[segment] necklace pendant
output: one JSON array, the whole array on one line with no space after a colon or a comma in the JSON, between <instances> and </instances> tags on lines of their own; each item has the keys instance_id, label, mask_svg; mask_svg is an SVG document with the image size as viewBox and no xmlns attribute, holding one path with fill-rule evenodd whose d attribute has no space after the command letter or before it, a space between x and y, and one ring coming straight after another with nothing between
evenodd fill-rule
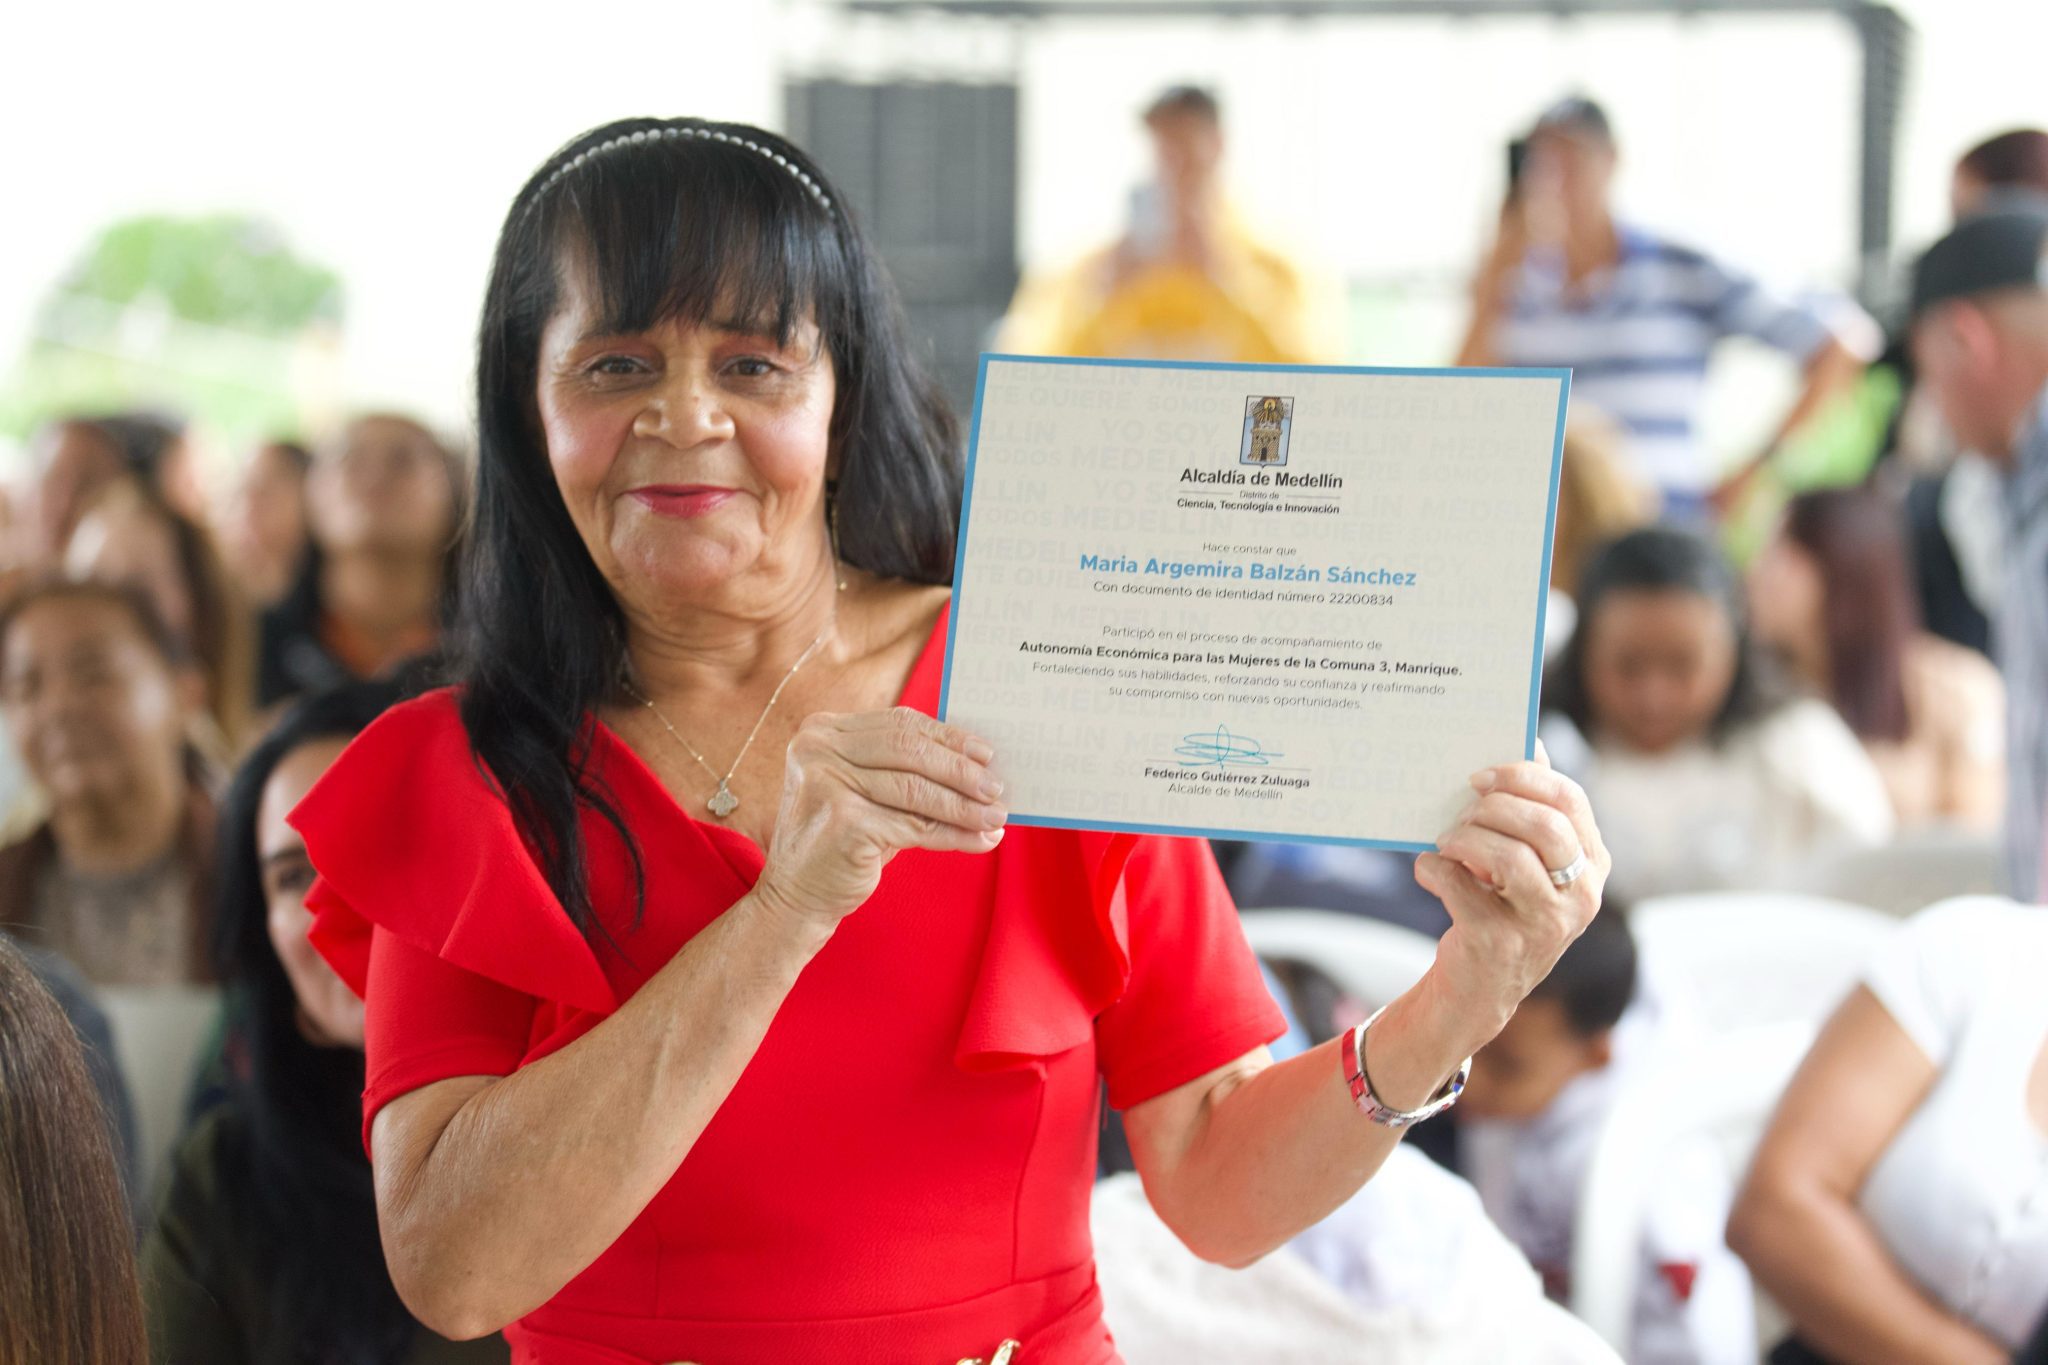
<instances>
[{"instance_id":1,"label":"necklace pendant","mask_svg":"<svg viewBox=\"0 0 2048 1365\"><path fill-rule=\"evenodd\" d=\"M738 806L739 800L729 789L725 782L721 781L717 791L709 799L707 803L710 810L716 817L724 818L730 815Z\"/></svg>"}]
</instances>

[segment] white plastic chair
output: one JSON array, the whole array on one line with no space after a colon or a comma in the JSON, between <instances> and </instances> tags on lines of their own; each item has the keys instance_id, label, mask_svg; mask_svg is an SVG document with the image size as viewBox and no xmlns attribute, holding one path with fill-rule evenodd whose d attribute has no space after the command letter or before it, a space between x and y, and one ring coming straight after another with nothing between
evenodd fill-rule
<instances>
[{"instance_id":1,"label":"white plastic chair","mask_svg":"<svg viewBox=\"0 0 2048 1365\"><path fill-rule=\"evenodd\" d=\"M1436 955L1436 941L1413 930L1371 919L1322 910L1259 909L1243 911L1241 919L1248 941L1260 958L1298 960L1318 968L1369 1009L1387 1004L1411 987L1429 968Z\"/></svg>"},{"instance_id":2,"label":"white plastic chair","mask_svg":"<svg viewBox=\"0 0 2048 1365\"><path fill-rule=\"evenodd\" d=\"M138 1206L147 1210L163 1187L173 1149L182 1127L185 1107L202 1049L214 1037L220 1014L219 991L195 986L97 987L94 996L106 1015L113 1038L116 1064L133 1103L137 1133Z\"/></svg>"},{"instance_id":3,"label":"white plastic chair","mask_svg":"<svg viewBox=\"0 0 2048 1365\"><path fill-rule=\"evenodd\" d=\"M1700 1023L1710 1032L1788 1020L1819 1024L1838 1004L1854 984L1876 947L1899 926L1896 919L1863 906L1804 895L1774 892L1725 892L1655 898L1638 903L1629 917L1646 973L1681 986Z\"/></svg>"},{"instance_id":4,"label":"white plastic chair","mask_svg":"<svg viewBox=\"0 0 2048 1365\"><path fill-rule=\"evenodd\" d=\"M1641 1243L1651 1203L1665 1171L1664 1158L1679 1144L1709 1138L1725 1158L1733 1185L1739 1184L1779 1098L1812 1042L1818 1026L1801 1019L1746 1026L1679 1047L1620 1091L1604 1119L1580 1193L1574 1231L1571 1274L1573 1312L1624 1355L1628 1348L1642 1263ZM1760 1342L1775 1339L1783 1327L1782 1315L1761 1299L1756 1307Z\"/></svg>"},{"instance_id":5,"label":"white plastic chair","mask_svg":"<svg viewBox=\"0 0 2048 1365\"><path fill-rule=\"evenodd\" d=\"M2003 855L1996 837L1947 827L1908 832L1885 846L1843 851L1818 858L1794 876L1795 889L1870 907L1898 917L1908 916L1933 903L1959 895L1997 895L2005 892Z\"/></svg>"}]
</instances>

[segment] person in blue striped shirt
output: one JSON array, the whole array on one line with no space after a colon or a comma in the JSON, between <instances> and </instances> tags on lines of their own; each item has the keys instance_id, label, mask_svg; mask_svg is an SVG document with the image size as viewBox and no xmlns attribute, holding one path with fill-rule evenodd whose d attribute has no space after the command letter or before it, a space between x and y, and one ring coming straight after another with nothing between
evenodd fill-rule
<instances>
[{"instance_id":1,"label":"person in blue striped shirt","mask_svg":"<svg viewBox=\"0 0 2048 1365\"><path fill-rule=\"evenodd\" d=\"M1511 161L1511 182L1498 237L1475 283L1473 316L1457 363L1559 366L1573 369L1573 400L1602 408L1622 426L1637 474L1662 492L1667 518L1700 522L1737 501L1783 440L1860 376L1874 326L1847 299L1802 301L1774 293L1741 269L1614 217L1609 193L1617 156L1611 125L1600 105L1574 96L1547 109ZM1788 355L1804 369L1804 387L1762 453L1724 477L1700 447L1696 429L1711 352L1729 336L1749 336Z\"/></svg>"}]
</instances>

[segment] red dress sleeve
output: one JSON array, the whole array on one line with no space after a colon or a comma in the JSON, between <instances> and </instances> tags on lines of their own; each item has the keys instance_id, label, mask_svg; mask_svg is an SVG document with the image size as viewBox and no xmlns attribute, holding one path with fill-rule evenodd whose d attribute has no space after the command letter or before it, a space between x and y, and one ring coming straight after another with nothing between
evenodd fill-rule
<instances>
[{"instance_id":1,"label":"red dress sleeve","mask_svg":"<svg viewBox=\"0 0 2048 1365\"><path fill-rule=\"evenodd\" d=\"M386 1102L421 1086L458 1075L507 1075L526 1059L536 1036L566 1012L610 1013L616 1002L602 967L553 894L507 806L472 755L451 693L439 692L393 708L353 742L288 818L304 838L318 876L307 902L315 917L310 940L366 1003L364 1128Z\"/></svg>"},{"instance_id":2,"label":"red dress sleeve","mask_svg":"<svg viewBox=\"0 0 2048 1365\"><path fill-rule=\"evenodd\" d=\"M1283 1035L1286 1020L1269 993L1208 843L1197 838L1139 838L1123 870L1124 919L1129 961L1128 978L1120 997L1097 1016L1095 1026L1099 1062L1113 1108L1126 1109L1192 1080Z\"/></svg>"}]
</instances>

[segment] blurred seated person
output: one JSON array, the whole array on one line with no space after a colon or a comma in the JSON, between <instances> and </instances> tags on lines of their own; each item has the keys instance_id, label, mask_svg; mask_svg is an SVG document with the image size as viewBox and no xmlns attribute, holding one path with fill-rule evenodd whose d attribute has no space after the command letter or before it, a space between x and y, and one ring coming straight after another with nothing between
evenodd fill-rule
<instances>
[{"instance_id":1,"label":"blurred seated person","mask_svg":"<svg viewBox=\"0 0 2048 1365\"><path fill-rule=\"evenodd\" d=\"M1616 1365L1620 1358L1588 1327L1543 1297L1540 1281L1517 1250L1491 1225L1469 1185L1403 1145L1392 1149L1373 1181L1318 1226L1243 1270L1202 1262L1175 1239L1151 1207L1136 1174L1122 1174L1095 1186L1090 1217L1103 1298L1124 1360L1192 1365L1322 1365L1345 1360L1383 1365Z\"/></svg>"},{"instance_id":2,"label":"blurred seated person","mask_svg":"<svg viewBox=\"0 0 2048 1365\"><path fill-rule=\"evenodd\" d=\"M1155 155L1155 180L1134 192L1128 229L1117 243L1054 275L1025 279L1002 327L996 349L1033 354L1278 363L1329 360L1331 346L1300 273L1279 254L1251 239L1224 202L1221 167L1225 139L1218 102L1207 90L1181 85L1162 93L1143 114Z\"/></svg>"},{"instance_id":3,"label":"blurred seated person","mask_svg":"<svg viewBox=\"0 0 2048 1365\"><path fill-rule=\"evenodd\" d=\"M272 441L259 446L251 455L236 486L222 526L223 547L240 592L257 607L268 608L280 602L298 579L308 547L307 480L312 458L306 447L290 441Z\"/></svg>"},{"instance_id":4,"label":"blurred seated person","mask_svg":"<svg viewBox=\"0 0 2048 1365\"><path fill-rule=\"evenodd\" d=\"M1489 1220L1470 1184L1403 1144L1392 1151L1372 1181L1325 1219L1247 1269L1229 1270L1199 1260L1175 1239L1152 1209L1128 1161L1107 1163L1115 1173L1097 1184L1091 1214L1103 1291L1121 1348L1130 1361L1170 1359L1188 1365L1280 1365L1350 1359L1367 1343L1375 1365L1499 1365L1612 1365L1615 1356L1590 1330L1544 1300L1541 1282L1522 1255ZM1288 1032L1270 1046L1277 1060L1293 1056L1358 1023L1365 1015L1322 971L1305 962L1261 963L1268 990L1286 1018ZM1105 1134L1106 1156L1121 1132L1114 1124Z\"/></svg>"},{"instance_id":5,"label":"blurred seated person","mask_svg":"<svg viewBox=\"0 0 2048 1365\"><path fill-rule=\"evenodd\" d=\"M139 480L124 477L104 491L77 526L64 557L66 575L130 587L150 598L161 621L185 646L202 678L206 714L213 728L207 756L223 764L230 762L249 729L254 679L253 624L209 532Z\"/></svg>"},{"instance_id":6,"label":"blurred seated person","mask_svg":"<svg viewBox=\"0 0 2048 1365\"><path fill-rule=\"evenodd\" d=\"M147 1358L130 1223L112 1144L79 1038L61 1008L13 944L0 934L0 1325L0 1359L21 1365L142 1365Z\"/></svg>"},{"instance_id":7,"label":"blurred seated person","mask_svg":"<svg viewBox=\"0 0 2048 1365\"><path fill-rule=\"evenodd\" d=\"M1633 900L1680 892L1784 886L1814 857L1844 848L1882 845L1895 822L1879 774L1853 733L1827 703L1775 687L1753 648L1743 617L1735 574L1715 546L1686 530L1654 528L1631 533L1596 552L1583 572L1578 630L1545 685L1545 739L1557 766L1579 778L1611 830L1616 859L1613 887Z\"/></svg>"},{"instance_id":8,"label":"blurred seated person","mask_svg":"<svg viewBox=\"0 0 2048 1365\"><path fill-rule=\"evenodd\" d=\"M1671 1030L1657 993L1643 987L1625 908L1610 902L1495 1039L1474 1058L1473 1072L1454 1118L1456 1167L1476 1187L1488 1213L1538 1270L1552 1299L1568 1303L1580 1197L1605 1117L1630 1077L1659 1064L1658 1052ZM1733 1184L1717 1149L1705 1140L1664 1153L1662 1178L1644 1228L1628 1359L1632 1365L1753 1365L1756 1343L1749 1276L1722 1242Z\"/></svg>"},{"instance_id":9,"label":"blurred seated person","mask_svg":"<svg viewBox=\"0 0 2048 1365\"><path fill-rule=\"evenodd\" d=\"M1762 1141L1728 1227L1728 1240L1794 1325L1794 1337L1772 1361L1881 1365L2003 1365L2048 1313L2048 991L2048 922L2038 909L1990 897L1946 901L1917 915L1889 940L1826 1026L1790 1085Z\"/></svg>"},{"instance_id":10,"label":"blurred seated person","mask_svg":"<svg viewBox=\"0 0 2048 1365\"><path fill-rule=\"evenodd\" d=\"M0 700L12 737L49 802L49 818L23 839L0 849L0 926L67 959L98 987L156 985L206 980L214 813L207 767L187 736L201 699L181 643L160 623L150 602L130 589L88 582L60 582L34 587L0 617Z\"/></svg>"},{"instance_id":11,"label":"blurred seated person","mask_svg":"<svg viewBox=\"0 0 2048 1365\"><path fill-rule=\"evenodd\" d=\"M1601 408L1623 425L1632 473L1659 489L1667 515L1697 523L1732 503L1790 435L1856 381L1877 340L1874 326L1844 299L1820 307L1775 294L1739 268L1616 217L1610 200L1618 148L1607 113L1589 99L1568 97L1541 114L1514 161L1497 237L1475 279L1473 313L1457 358L1459 365L1567 366L1573 369L1573 397ZM1745 335L1783 352L1803 369L1803 387L1764 451L1719 484L1696 433L1710 355L1723 338Z\"/></svg>"},{"instance_id":12,"label":"blurred seated person","mask_svg":"<svg viewBox=\"0 0 2048 1365\"><path fill-rule=\"evenodd\" d=\"M453 1344L415 1322L392 1288L380 1247L370 1165L362 1141L360 1097L365 1081L363 1005L309 945L304 900L314 875L302 841L284 818L352 738L402 695L395 684L354 684L303 701L254 749L237 774L222 808L216 950L219 974L230 995L239 1048L225 1099L201 1118L178 1150L169 1191L143 1251L143 1277L153 1355L157 1362L234 1362L238 1365L323 1365L336 1360L401 1365L506 1361L509 1353L500 1337Z\"/></svg>"},{"instance_id":13,"label":"blurred seated person","mask_svg":"<svg viewBox=\"0 0 2048 1365\"><path fill-rule=\"evenodd\" d=\"M306 492L312 548L291 591L262 620L257 697L259 707L379 674L436 646L453 593L455 552L465 501L462 469L456 457L430 430L410 418L374 413L352 421L331 440L317 446Z\"/></svg>"},{"instance_id":14,"label":"blurred seated person","mask_svg":"<svg viewBox=\"0 0 2048 1365\"><path fill-rule=\"evenodd\" d=\"M1883 777L1900 826L1950 824L1995 834L2001 822L2004 797L2004 689L1996 669L1984 656L1920 630L1900 509L1874 488L1806 492L1791 501L1776 536L1752 566L1749 579L1751 617L1759 643L1774 652L1808 691L1830 702L1861 740Z\"/></svg>"}]
</instances>

